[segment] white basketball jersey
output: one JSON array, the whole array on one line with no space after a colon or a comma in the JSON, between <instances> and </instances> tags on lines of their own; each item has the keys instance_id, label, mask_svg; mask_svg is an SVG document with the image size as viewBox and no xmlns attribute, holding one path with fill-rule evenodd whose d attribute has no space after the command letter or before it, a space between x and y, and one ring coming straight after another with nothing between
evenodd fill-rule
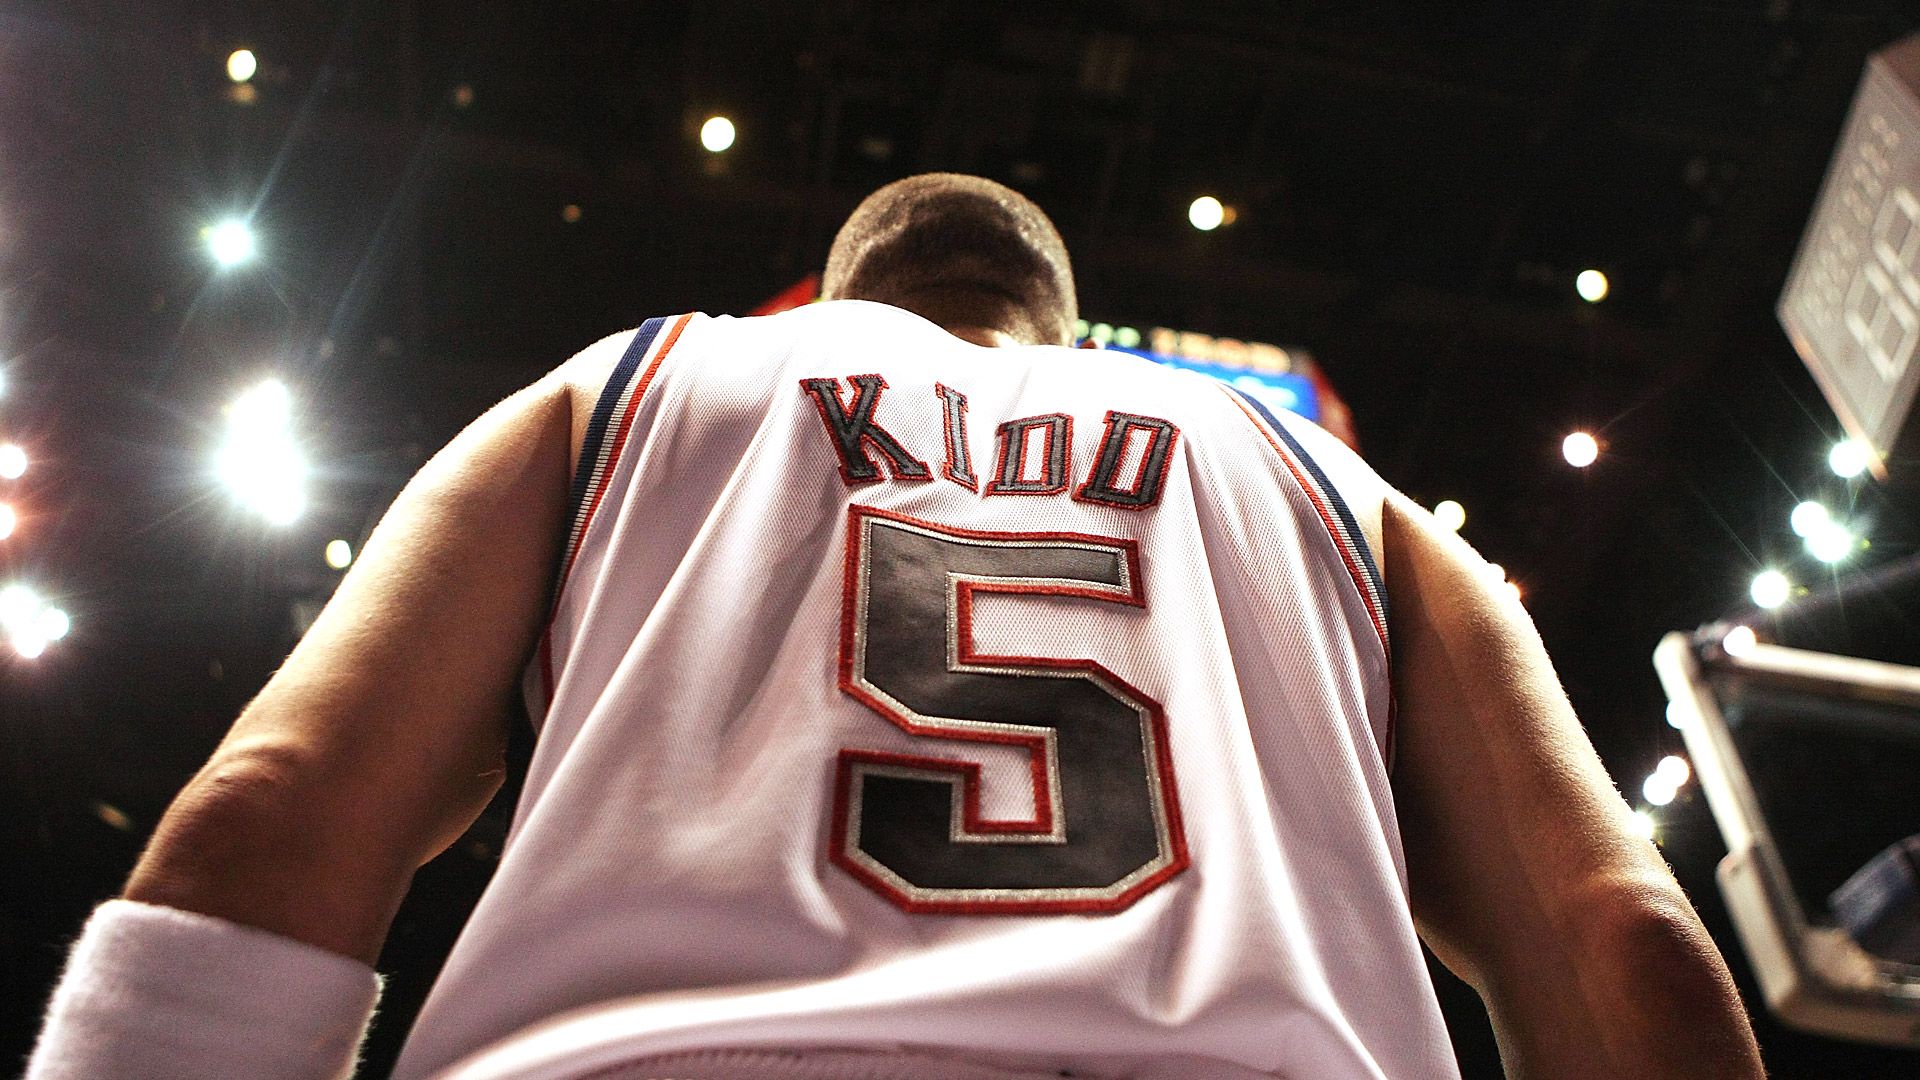
<instances>
[{"instance_id":1,"label":"white basketball jersey","mask_svg":"<svg viewBox=\"0 0 1920 1080\"><path fill-rule=\"evenodd\" d=\"M503 859L414 1028L396 1076L543 1077L655 1075L633 1061L717 1048L799 1051L768 1076L844 1076L829 1048L894 1049L913 1076L961 1075L932 1062L977 1061L1093 1077L1437 1077L1457 1072L1412 924L1388 775L1390 706L1385 613L1375 562L1340 496L1302 447L1306 421L1274 416L1220 383L1123 354L1049 347L978 348L901 309L835 301L764 318L655 319L636 332L591 421L552 625L527 680L539 740Z\"/></svg>"}]
</instances>

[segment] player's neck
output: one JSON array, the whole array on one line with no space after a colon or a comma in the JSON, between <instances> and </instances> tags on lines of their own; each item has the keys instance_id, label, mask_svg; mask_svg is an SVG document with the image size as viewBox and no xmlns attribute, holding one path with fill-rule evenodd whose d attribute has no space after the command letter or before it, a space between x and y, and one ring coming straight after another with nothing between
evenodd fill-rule
<instances>
[{"instance_id":1,"label":"player's neck","mask_svg":"<svg viewBox=\"0 0 1920 1080\"><path fill-rule=\"evenodd\" d=\"M1007 331L990 327L971 325L950 325L942 327L952 335L974 344L986 347L1003 347L1022 345L1022 341Z\"/></svg>"}]
</instances>

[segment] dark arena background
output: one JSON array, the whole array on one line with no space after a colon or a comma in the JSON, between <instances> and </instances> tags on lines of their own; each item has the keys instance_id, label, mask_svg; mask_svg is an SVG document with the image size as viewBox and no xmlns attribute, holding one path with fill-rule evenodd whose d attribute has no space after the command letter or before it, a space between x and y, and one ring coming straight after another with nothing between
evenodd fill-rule
<instances>
[{"instance_id":1,"label":"dark arena background","mask_svg":"<svg viewBox=\"0 0 1920 1080\"><path fill-rule=\"evenodd\" d=\"M836 224L874 186L922 170L976 171L1027 192L1057 220L1074 256L1089 338L1203 366L1318 410L1394 484L1450 519L1519 589L1602 756L1730 959L1775 1077L1920 1076L1920 1052L1801 1031L1770 1014L1713 873L1726 848L1650 658L1663 635L1731 618L1769 642L1909 664L1920 660L1909 557L1918 545L1914 449L1841 442L1848 434L1775 313L1869 58L1920 29L1912 0L1457 3L1321 0L1280 3L740 2L5 2L0 7L0 502L0 890L0 1059L23 1059L66 948L94 904L116 893L161 812L293 643L404 479L467 421L588 343L651 316L695 309L731 315L808 299ZM1751 740L1748 767L1816 922L1828 893L1877 850L1920 829L1918 711L1906 709L1866 748L1834 729ZM379 965L391 978L366 1074L381 1075L498 856L516 791L512 781L472 832L420 872ZM1476 996L1433 965L1466 1077L1498 1076L1493 1038ZM1878 317L1895 339L1913 328L1912 306Z\"/></svg>"}]
</instances>

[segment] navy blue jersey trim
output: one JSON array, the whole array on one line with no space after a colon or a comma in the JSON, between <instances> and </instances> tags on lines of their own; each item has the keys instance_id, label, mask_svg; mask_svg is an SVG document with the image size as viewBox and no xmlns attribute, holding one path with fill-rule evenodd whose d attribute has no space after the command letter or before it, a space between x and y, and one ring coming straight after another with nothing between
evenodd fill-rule
<instances>
[{"instance_id":1,"label":"navy blue jersey trim","mask_svg":"<svg viewBox=\"0 0 1920 1080\"><path fill-rule=\"evenodd\" d=\"M1273 432L1284 442L1310 473L1327 497L1333 510L1346 530L1360 559L1378 603L1383 621L1388 615L1388 600L1382 577L1364 534L1339 492L1304 447L1263 403L1245 391L1229 384L1228 388L1258 412Z\"/></svg>"},{"instance_id":2,"label":"navy blue jersey trim","mask_svg":"<svg viewBox=\"0 0 1920 1080\"><path fill-rule=\"evenodd\" d=\"M654 339L668 320L662 317L647 319L635 334L623 356L614 369L597 400L584 437L579 459L570 489L567 520L570 531L577 522L601 456L602 444L624 391L649 350Z\"/></svg>"}]
</instances>

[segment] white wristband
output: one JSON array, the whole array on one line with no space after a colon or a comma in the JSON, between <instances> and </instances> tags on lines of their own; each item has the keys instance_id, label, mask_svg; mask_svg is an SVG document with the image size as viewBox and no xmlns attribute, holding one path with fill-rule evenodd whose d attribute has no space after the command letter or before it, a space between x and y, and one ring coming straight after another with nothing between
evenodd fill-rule
<instances>
[{"instance_id":1,"label":"white wristband","mask_svg":"<svg viewBox=\"0 0 1920 1080\"><path fill-rule=\"evenodd\" d=\"M360 1044L383 985L379 975L359 961L281 935L210 916L125 900L112 900L95 910L70 956L28 1066L26 1080L95 1080L233 1077L327 1080L351 1076Z\"/></svg>"}]
</instances>

